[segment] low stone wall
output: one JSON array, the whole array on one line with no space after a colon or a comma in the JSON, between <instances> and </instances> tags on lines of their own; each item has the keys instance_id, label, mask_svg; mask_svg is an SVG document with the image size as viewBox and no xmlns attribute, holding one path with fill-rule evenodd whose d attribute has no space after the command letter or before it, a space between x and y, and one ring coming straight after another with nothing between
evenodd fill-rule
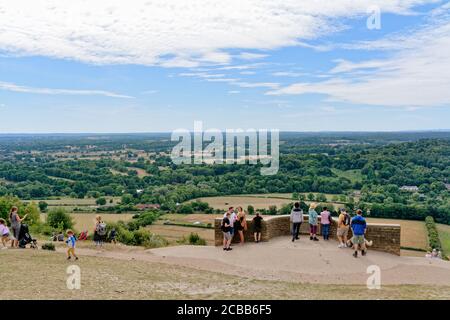
<instances>
[{"instance_id":1,"label":"low stone wall","mask_svg":"<svg viewBox=\"0 0 450 320\"><path fill-rule=\"evenodd\" d=\"M387 252L400 256L400 237L401 229L399 224L381 224L367 223L366 239L373 241L373 245L370 249ZM289 214L280 216L263 216L261 240L266 241L279 236L287 236L291 234L291 227ZM223 237L221 229L221 219L215 219L215 246L221 246L223 242ZM254 242L252 221L249 217L247 220L248 229L244 232L245 242ZM336 234L337 228L337 219L333 217L330 229L330 239L338 240ZM301 226L300 231L301 234L309 234L308 215L303 215L304 222ZM233 243L239 242L239 235L236 233L233 239ZM318 234L321 234L321 226L319 223L318 230ZM349 231L349 240L352 235L351 228Z\"/></svg>"}]
</instances>

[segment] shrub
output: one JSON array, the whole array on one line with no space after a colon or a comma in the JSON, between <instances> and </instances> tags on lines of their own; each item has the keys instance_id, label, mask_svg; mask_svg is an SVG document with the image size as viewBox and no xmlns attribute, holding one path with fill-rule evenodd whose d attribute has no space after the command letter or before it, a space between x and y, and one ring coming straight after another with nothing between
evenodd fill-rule
<instances>
[{"instance_id":1,"label":"shrub","mask_svg":"<svg viewBox=\"0 0 450 320\"><path fill-rule=\"evenodd\" d=\"M252 205L248 205L247 210L249 215L253 215L255 211L255 209Z\"/></svg>"},{"instance_id":2,"label":"shrub","mask_svg":"<svg viewBox=\"0 0 450 320\"><path fill-rule=\"evenodd\" d=\"M96 201L96 204L101 206L106 205L107 202L105 198L101 197L102 198L98 198Z\"/></svg>"},{"instance_id":3,"label":"shrub","mask_svg":"<svg viewBox=\"0 0 450 320\"><path fill-rule=\"evenodd\" d=\"M45 223L40 223L42 224L38 224L30 226L30 232L33 234L41 234L47 236L52 236L55 231L55 228L52 227Z\"/></svg>"},{"instance_id":4,"label":"shrub","mask_svg":"<svg viewBox=\"0 0 450 320\"><path fill-rule=\"evenodd\" d=\"M442 249L440 241L439 236L433 217L429 216L427 216L425 220L426 227L428 232L428 236L429 244L430 249L436 249L442 251Z\"/></svg>"},{"instance_id":5,"label":"shrub","mask_svg":"<svg viewBox=\"0 0 450 320\"><path fill-rule=\"evenodd\" d=\"M268 214L271 215L276 215L278 211L277 212L277 207L275 205L271 205L270 207L269 205L269 209Z\"/></svg>"},{"instance_id":6,"label":"shrub","mask_svg":"<svg viewBox=\"0 0 450 320\"><path fill-rule=\"evenodd\" d=\"M71 228L73 228L73 222L72 218L64 209L58 208L59 209L54 209L50 210L47 216L47 224L50 226L59 230L65 230Z\"/></svg>"},{"instance_id":7,"label":"shrub","mask_svg":"<svg viewBox=\"0 0 450 320\"><path fill-rule=\"evenodd\" d=\"M197 233L190 233L190 234L188 238L189 244L196 245L206 245L206 243L205 239L201 238Z\"/></svg>"},{"instance_id":8,"label":"shrub","mask_svg":"<svg viewBox=\"0 0 450 320\"><path fill-rule=\"evenodd\" d=\"M55 245L52 243L46 243L42 245L42 249L44 250L55 251Z\"/></svg>"},{"instance_id":9,"label":"shrub","mask_svg":"<svg viewBox=\"0 0 450 320\"><path fill-rule=\"evenodd\" d=\"M177 242L181 244L200 245L204 246L205 244L206 246L206 240L202 238L196 233L189 233L191 234L187 237L188 238L184 237L178 241Z\"/></svg>"},{"instance_id":10,"label":"shrub","mask_svg":"<svg viewBox=\"0 0 450 320\"><path fill-rule=\"evenodd\" d=\"M38 205L41 212L45 212L47 210L48 204L47 202L43 201L39 201Z\"/></svg>"},{"instance_id":11,"label":"shrub","mask_svg":"<svg viewBox=\"0 0 450 320\"><path fill-rule=\"evenodd\" d=\"M34 225L39 224L41 223L40 216L40 212L38 206L34 203L29 203L25 208L23 212L27 215L25 222L26 223L27 223L30 225Z\"/></svg>"}]
</instances>

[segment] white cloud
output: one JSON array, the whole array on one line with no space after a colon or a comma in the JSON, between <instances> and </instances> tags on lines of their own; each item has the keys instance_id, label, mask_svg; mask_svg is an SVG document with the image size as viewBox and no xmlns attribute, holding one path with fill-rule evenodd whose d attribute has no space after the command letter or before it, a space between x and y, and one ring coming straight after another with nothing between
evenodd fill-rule
<instances>
[{"instance_id":1,"label":"white cloud","mask_svg":"<svg viewBox=\"0 0 450 320\"><path fill-rule=\"evenodd\" d=\"M227 92L229 93L227 94L238 94L241 92L237 90L231 90Z\"/></svg>"},{"instance_id":2,"label":"white cloud","mask_svg":"<svg viewBox=\"0 0 450 320\"><path fill-rule=\"evenodd\" d=\"M126 64L157 65L168 67L194 67L200 65L220 65L232 63L233 56L226 49L236 49L244 51L241 56L253 59L262 57L249 54L246 50L269 50L292 45L305 45L304 42L342 29L341 19L365 15L368 5L379 5L384 13L408 14L415 5L431 2L435 0L365 0L309 1L287 0L282 1L262 0L229 0L225 1L209 0L135 0L131 2L120 0L82 0L72 1L50 0L0 0L0 49L14 55L36 55L76 60L96 64Z\"/></svg>"},{"instance_id":3,"label":"white cloud","mask_svg":"<svg viewBox=\"0 0 450 320\"><path fill-rule=\"evenodd\" d=\"M124 95L108 91L98 90L83 90L65 89L43 88L31 87L18 85L13 83L5 82L0 82L0 90L4 90L23 93L41 94L52 95L95 95L116 98L133 98L132 96Z\"/></svg>"},{"instance_id":4,"label":"white cloud","mask_svg":"<svg viewBox=\"0 0 450 320\"><path fill-rule=\"evenodd\" d=\"M280 84L279 83L265 82L236 82L232 84L234 84L240 86L238 87L247 88L269 88L273 89L278 88Z\"/></svg>"},{"instance_id":5,"label":"white cloud","mask_svg":"<svg viewBox=\"0 0 450 320\"><path fill-rule=\"evenodd\" d=\"M305 73L296 72L288 71L283 71L279 72L275 72L271 74L274 76L279 77L298 77L306 75Z\"/></svg>"},{"instance_id":6,"label":"white cloud","mask_svg":"<svg viewBox=\"0 0 450 320\"><path fill-rule=\"evenodd\" d=\"M377 60L366 60L355 62L339 60L334 68L329 71L332 77L325 81L296 83L280 89L267 92L268 95L301 94L313 93L326 95L330 101L341 101L359 104L407 107L450 106L450 19L446 16L426 26L416 32L387 38L371 43L369 49L375 48L392 51L388 58Z\"/></svg>"},{"instance_id":7,"label":"white cloud","mask_svg":"<svg viewBox=\"0 0 450 320\"><path fill-rule=\"evenodd\" d=\"M253 60L260 59L264 58L268 56L267 54L260 54L254 53L244 52L240 54L239 53L238 58L239 58L243 60Z\"/></svg>"}]
</instances>

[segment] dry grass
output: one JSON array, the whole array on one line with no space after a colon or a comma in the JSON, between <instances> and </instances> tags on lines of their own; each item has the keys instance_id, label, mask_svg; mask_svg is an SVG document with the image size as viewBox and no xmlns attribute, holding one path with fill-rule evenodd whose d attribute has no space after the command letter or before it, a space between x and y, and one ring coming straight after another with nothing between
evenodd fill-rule
<instances>
[{"instance_id":1,"label":"dry grass","mask_svg":"<svg viewBox=\"0 0 450 320\"><path fill-rule=\"evenodd\" d=\"M96 213L71 213L70 215L72 216L75 224L75 229L80 232L85 230L92 231L94 227L95 221ZM102 214L102 218L106 223L111 222L116 222L120 220L124 221L128 221L132 219L133 214ZM47 215L43 214L41 216L42 221L45 221Z\"/></svg>"},{"instance_id":2,"label":"dry grass","mask_svg":"<svg viewBox=\"0 0 450 320\"><path fill-rule=\"evenodd\" d=\"M365 286L339 285L302 284L280 281L256 280L251 278L234 276L225 281L224 275L220 273L147 261L127 260L82 256L77 263L81 270L81 290L69 290L66 285L67 277L66 269L71 263L66 261L64 254L39 250L1 250L0 255L0 274L10 274L11 270L20 275L20 282L14 277L4 277L0 294L0 300L13 299L230 299L234 300L249 299L371 299L450 299L450 291L448 287L407 285L399 286L385 286L380 290L368 290Z\"/></svg>"},{"instance_id":3,"label":"dry grass","mask_svg":"<svg viewBox=\"0 0 450 320\"><path fill-rule=\"evenodd\" d=\"M222 197L217 197L199 198L198 200L209 203L208 204L212 207L216 209L226 210L231 206L238 207L236 206L241 206L245 209L247 209L248 205L252 205L256 209L268 209L271 205L276 205L278 209L282 207L282 205L293 202L289 199L267 198L247 196L220 196Z\"/></svg>"},{"instance_id":4,"label":"dry grass","mask_svg":"<svg viewBox=\"0 0 450 320\"><path fill-rule=\"evenodd\" d=\"M55 206L96 206L96 199L92 198L86 198L82 199L74 198L62 198L58 199L51 199L35 200L31 201L27 200L23 202L33 202L37 203L40 201L45 201L50 207ZM105 200L106 198L108 204L111 199L112 199L114 204L116 204L120 201L120 197L105 197Z\"/></svg>"},{"instance_id":5,"label":"dry grass","mask_svg":"<svg viewBox=\"0 0 450 320\"><path fill-rule=\"evenodd\" d=\"M144 178L142 177L150 176L150 174L148 173L143 169L135 167L130 167L127 169L132 170L133 170L137 172L139 178Z\"/></svg>"},{"instance_id":6,"label":"dry grass","mask_svg":"<svg viewBox=\"0 0 450 320\"><path fill-rule=\"evenodd\" d=\"M168 225L163 225L160 221L152 225L147 227L151 232L160 235L166 239L172 244L176 244L176 240L180 240L184 237L189 236L190 233L196 233L202 238L206 240L208 245L214 245L214 230L212 229L201 228L180 226Z\"/></svg>"},{"instance_id":7,"label":"dry grass","mask_svg":"<svg viewBox=\"0 0 450 320\"><path fill-rule=\"evenodd\" d=\"M90 231L94 229L95 220L96 214L84 214L72 213L71 215L74 219L75 225L75 229L80 230L78 231L86 230ZM132 219L133 214L103 214L101 219L107 223L110 222L116 222L120 220L124 221L128 221Z\"/></svg>"},{"instance_id":8,"label":"dry grass","mask_svg":"<svg viewBox=\"0 0 450 320\"><path fill-rule=\"evenodd\" d=\"M395 224L401 224L401 246L406 247L417 248L426 250L428 245L427 234L426 230L425 223L420 221L402 220L396 219L371 218L367 218L368 222L376 223ZM423 256L423 252L416 255Z\"/></svg>"}]
</instances>

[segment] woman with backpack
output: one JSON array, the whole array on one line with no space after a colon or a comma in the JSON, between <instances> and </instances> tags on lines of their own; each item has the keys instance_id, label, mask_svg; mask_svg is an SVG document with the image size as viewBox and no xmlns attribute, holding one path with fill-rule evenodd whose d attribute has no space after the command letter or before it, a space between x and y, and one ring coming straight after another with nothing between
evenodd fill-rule
<instances>
[{"instance_id":1,"label":"woman with backpack","mask_svg":"<svg viewBox=\"0 0 450 320\"><path fill-rule=\"evenodd\" d=\"M94 240L96 247L102 247L107 231L106 225L102 220L100 215L96 215L96 220L94 232Z\"/></svg>"},{"instance_id":2,"label":"woman with backpack","mask_svg":"<svg viewBox=\"0 0 450 320\"><path fill-rule=\"evenodd\" d=\"M349 215L343 207L342 209L338 219L337 236L339 240L340 244L339 242L338 248L343 248L347 247L347 241L348 233L350 226L350 224L351 220Z\"/></svg>"}]
</instances>

